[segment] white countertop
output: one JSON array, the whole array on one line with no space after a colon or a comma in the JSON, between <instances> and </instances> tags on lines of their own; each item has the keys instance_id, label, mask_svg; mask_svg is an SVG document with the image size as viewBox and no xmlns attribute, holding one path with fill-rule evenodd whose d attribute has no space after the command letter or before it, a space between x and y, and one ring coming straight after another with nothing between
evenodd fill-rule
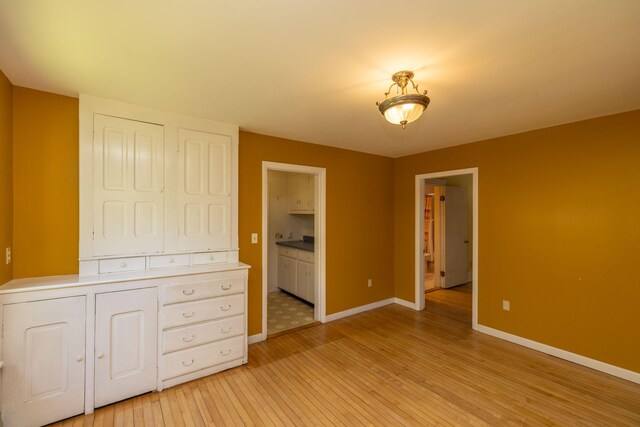
<instances>
[{"instance_id":1,"label":"white countertop","mask_svg":"<svg viewBox=\"0 0 640 427\"><path fill-rule=\"evenodd\" d=\"M71 275L51 276L17 279L8 282L0 287L0 295L19 292L25 292L74 287L96 285L119 282L152 279L214 272L243 270L251 267L243 263L225 263L223 264L216 264L184 267L176 268L156 269L140 271L120 273L103 274L96 276L87 276Z\"/></svg>"}]
</instances>

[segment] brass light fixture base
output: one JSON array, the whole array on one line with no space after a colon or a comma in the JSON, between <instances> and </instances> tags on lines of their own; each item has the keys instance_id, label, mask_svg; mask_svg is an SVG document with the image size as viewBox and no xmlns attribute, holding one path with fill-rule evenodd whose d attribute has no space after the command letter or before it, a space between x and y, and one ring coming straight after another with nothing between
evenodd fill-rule
<instances>
[{"instance_id":1,"label":"brass light fixture base","mask_svg":"<svg viewBox=\"0 0 640 427\"><path fill-rule=\"evenodd\" d=\"M414 72L407 70L403 70L397 72L392 75L392 83L385 95L385 100L381 102L376 102L380 111L390 123L399 124L404 129L407 124L419 118L423 111L428 107L430 100L426 95L427 91L420 92L417 85L413 82ZM407 87L410 82L415 93L407 94ZM397 95L389 97L395 85Z\"/></svg>"}]
</instances>

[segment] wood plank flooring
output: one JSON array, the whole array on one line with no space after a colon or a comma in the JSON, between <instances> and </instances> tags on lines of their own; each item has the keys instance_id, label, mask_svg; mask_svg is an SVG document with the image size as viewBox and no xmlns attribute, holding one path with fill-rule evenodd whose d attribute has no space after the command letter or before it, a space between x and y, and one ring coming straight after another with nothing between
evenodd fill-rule
<instances>
[{"instance_id":1,"label":"wood plank flooring","mask_svg":"<svg viewBox=\"0 0 640 427\"><path fill-rule=\"evenodd\" d=\"M277 337L250 347L248 365L168 389L160 393L151 393L99 409L91 416L80 416L55 424L59 426L243 426L248 425L323 426L537 425L640 426L640 385L616 378L473 331L470 327L471 309L470 287L465 286L427 294L427 311L417 312L395 304L351 317Z\"/></svg>"}]
</instances>

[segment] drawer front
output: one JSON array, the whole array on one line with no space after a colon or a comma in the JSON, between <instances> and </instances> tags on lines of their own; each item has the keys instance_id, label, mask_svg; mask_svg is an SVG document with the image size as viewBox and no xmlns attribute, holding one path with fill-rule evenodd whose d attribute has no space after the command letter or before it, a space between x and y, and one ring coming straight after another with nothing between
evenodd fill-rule
<instances>
[{"instance_id":1,"label":"drawer front","mask_svg":"<svg viewBox=\"0 0 640 427\"><path fill-rule=\"evenodd\" d=\"M149 268L153 269L156 268L165 268L176 267L189 266L189 254L183 254L181 255L169 255L153 256L149 257Z\"/></svg>"},{"instance_id":2,"label":"drawer front","mask_svg":"<svg viewBox=\"0 0 640 427\"><path fill-rule=\"evenodd\" d=\"M167 286L165 289L165 300L164 304L171 304L233 294L240 293L245 291L245 282L244 277L237 277L213 278L207 280L184 284Z\"/></svg>"},{"instance_id":3,"label":"drawer front","mask_svg":"<svg viewBox=\"0 0 640 427\"><path fill-rule=\"evenodd\" d=\"M244 334L245 330L246 319L244 315L236 317L208 322L200 324L173 329L163 333L163 353L168 353L193 347Z\"/></svg>"},{"instance_id":4,"label":"drawer front","mask_svg":"<svg viewBox=\"0 0 640 427\"><path fill-rule=\"evenodd\" d=\"M174 378L178 376L183 375L223 363L242 358L245 354L245 336L237 337L176 352L163 356L164 364L163 380Z\"/></svg>"},{"instance_id":5,"label":"drawer front","mask_svg":"<svg viewBox=\"0 0 640 427\"><path fill-rule=\"evenodd\" d=\"M295 258L296 257L297 249L292 248L284 246L278 246L278 251L279 255L283 255Z\"/></svg>"},{"instance_id":6,"label":"drawer front","mask_svg":"<svg viewBox=\"0 0 640 427\"><path fill-rule=\"evenodd\" d=\"M208 253L197 253L192 255L193 263L195 265L202 265L211 264L226 263L228 259L227 252L210 252Z\"/></svg>"},{"instance_id":7,"label":"drawer front","mask_svg":"<svg viewBox=\"0 0 640 427\"><path fill-rule=\"evenodd\" d=\"M311 263L314 263L314 252L299 250L298 253L298 257L297 257L299 260Z\"/></svg>"},{"instance_id":8,"label":"drawer front","mask_svg":"<svg viewBox=\"0 0 640 427\"><path fill-rule=\"evenodd\" d=\"M244 313L244 293L222 297L166 306L163 307L162 312L165 329L180 326L242 314Z\"/></svg>"},{"instance_id":9,"label":"drawer front","mask_svg":"<svg viewBox=\"0 0 640 427\"><path fill-rule=\"evenodd\" d=\"M131 257L127 258L105 259L99 261L99 274L108 273L123 272L132 271L145 270L145 257Z\"/></svg>"}]
</instances>

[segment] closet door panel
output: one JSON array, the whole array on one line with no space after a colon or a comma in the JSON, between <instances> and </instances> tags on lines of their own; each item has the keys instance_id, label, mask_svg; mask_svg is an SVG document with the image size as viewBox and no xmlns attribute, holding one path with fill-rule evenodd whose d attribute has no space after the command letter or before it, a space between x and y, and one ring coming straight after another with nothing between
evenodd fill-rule
<instances>
[{"instance_id":1,"label":"closet door panel","mask_svg":"<svg viewBox=\"0 0 640 427\"><path fill-rule=\"evenodd\" d=\"M163 252L164 181L164 130L162 126L125 119L95 114L94 119L94 230L93 238L94 256Z\"/></svg>"},{"instance_id":2,"label":"closet door panel","mask_svg":"<svg viewBox=\"0 0 640 427\"><path fill-rule=\"evenodd\" d=\"M179 182L178 201L178 249L182 251L191 250L221 250L230 249L231 239L231 196L230 192L231 138L228 136L184 129L179 129L178 134L179 142L178 165Z\"/></svg>"}]
</instances>

